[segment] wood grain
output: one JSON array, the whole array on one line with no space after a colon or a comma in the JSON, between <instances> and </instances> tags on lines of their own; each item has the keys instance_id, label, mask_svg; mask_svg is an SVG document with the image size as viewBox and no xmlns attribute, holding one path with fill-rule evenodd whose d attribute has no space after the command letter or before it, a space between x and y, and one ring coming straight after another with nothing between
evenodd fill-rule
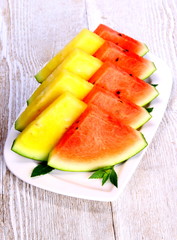
<instances>
[{"instance_id":1,"label":"wood grain","mask_svg":"<svg viewBox=\"0 0 177 240\"><path fill-rule=\"evenodd\" d=\"M1 156L0 167L0 179L1 183L0 194L0 240L28 240L49 239L98 240L102 239L107 240L117 239L124 240L153 240L177 240L177 186L176 182L177 176L177 94L177 68L177 2L173 0L126 0L122 1L118 0L84 0L55 0L51 1L43 0L33 1L13 0L1 0L0 5L0 122L0 152ZM37 85L33 77L36 72L61 48L84 27L89 27L92 31L99 23L103 23L142 41L147 43L151 51L167 62L173 72L174 80L173 90L165 116L149 149L138 169L118 201L111 203L106 203L77 199L48 192L37 188L23 182L9 172L4 163L2 153L4 143L7 133L21 108Z\"/></svg>"}]
</instances>

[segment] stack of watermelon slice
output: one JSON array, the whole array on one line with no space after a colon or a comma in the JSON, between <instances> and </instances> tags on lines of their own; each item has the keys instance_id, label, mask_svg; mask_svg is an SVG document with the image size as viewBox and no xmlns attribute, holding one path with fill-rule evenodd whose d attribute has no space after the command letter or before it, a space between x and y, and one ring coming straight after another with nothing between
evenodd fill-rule
<instances>
[{"instance_id":1,"label":"stack of watermelon slice","mask_svg":"<svg viewBox=\"0 0 177 240\"><path fill-rule=\"evenodd\" d=\"M15 129L21 132L15 140L12 146L13 151L25 157L41 161L47 161L48 165L54 168L67 171L91 171L120 163L126 160L139 152L147 146L147 143L139 128L152 118L150 114L145 108L152 100L158 96L158 92L155 87L143 80L147 78L156 70L154 63L143 57L148 51L147 46L142 43L101 24L94 32L84 29L72 40L52 59L43 68L35 77L41 84L27 101L27 106L15 122Z\"/></svg>"}]
</instances>

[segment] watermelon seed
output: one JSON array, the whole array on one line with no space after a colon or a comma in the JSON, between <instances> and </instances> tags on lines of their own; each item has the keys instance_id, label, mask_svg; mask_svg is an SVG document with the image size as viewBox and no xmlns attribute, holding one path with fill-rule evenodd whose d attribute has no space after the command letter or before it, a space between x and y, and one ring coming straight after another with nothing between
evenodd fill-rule
<instances>
[{"instance_id":1,"label":"watermelon seed","mask_svg":"<svg viewBox=\"0 0 177 240\"><path fill-rule=\"evenodd\" d=\"M74 129L77 130L79 128L77 127Z\"/></svg>"},{"instance_id":2,"label":"watermelon seed","mask_svg":"<svg viewBox=\"0 0 177 240\"><path fill-rule=\"evenodd\" d=\"M122 34L119 33L118 35L122 37Z\"/></svg>"},{"instance_id":3,"label":"watermelon seed","mask_svg":"<svg viewBox=\"0 0 177 240\"><path fill-rule=\"evenodd\" d=\"M129 50L128 49L124 49L123 52L129 52Z\"/></svg>"},{"instance_id":4,"label":"watermelon seed","mask_svg":"<svg viewBox=\"0 0 177 240\"><path fill-rule=\"evenodd\" d=\"M118 61L119 59L120 58L116 58L115 61Z\"/></svg>"},{"instance_id":5,"label":"watermelon seed","mask_svg":"<svg viewBox=\"0 0 177 240\"><path fill-rule=\"evenodd\" d=\"M134 75L130 74L128 75L132 76Z\"/></svg>"},{"instance_id":6,"label":"watermelon seed","mask_svg":"<svg viewBox=\"0 0 177 240\"><path fill-rule=\"evenodd\" d=\"M117 91L116 94L120 94L120 91Z\"/></svg>"}]
</instances>

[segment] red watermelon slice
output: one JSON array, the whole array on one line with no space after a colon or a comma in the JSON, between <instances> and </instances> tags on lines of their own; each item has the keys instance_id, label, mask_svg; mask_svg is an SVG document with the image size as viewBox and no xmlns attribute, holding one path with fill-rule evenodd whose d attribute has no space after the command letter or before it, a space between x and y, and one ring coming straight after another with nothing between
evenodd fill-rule
<instances>
[{"instance_id":1,"label":"red watermelon slice","mask_svg":"<svg viewBox=\"0 0 177 240\"><path fill-rule=\"evenodd\" d=\"M136 40L124 34L118 32L112 29L105 25L101 24L96 28L96 29L94 32L101 37L106 40L114 43L124 49L126 49L137 54L137 55L142 56L146 54L149 51L147 46L143 43Z\"/></svg>"},{"instance_id":2,"label":"red watermelon slice","mask_svg":"<svg viewBox=\"0 0 177 240\"><path fill-rule=\"evenodd\" d=\"M65 134L57 145L53 150L49 156L48 165L57 169L68 171L90 171L98 169L103 167L110 166L117 164L131 157L136 154L140 151L147 146L146 141L141 133L132 128L121 123L121 122L114 119L108 114L102 111L95 106L90 105L86 110L80 117Z\"/></svg>"},{"instance_id":3,"label":"red watermelon slice","mask_svg":"<svg viewBox=\"0 0 177 240\"><path fill-rule=\"evenodd\" d=\"M120 67L125 71L128 73L141 79L145 79L151 75L156 69L154 63L142 57L141 57L134 53L130 52L127 50L123 49L115 44L111 42L107 41L105 41L105 43L98 49L94 55L96 57L102 61L104 62L107 61L114 63L115 65Z\"/></svg>"},{"instance_id":4,"label":"red watermelon slice","mask_svg":"<svg viewBox=\"0 0 177 240\"><path fill-rule=\"evenodd\" d=\"M140 127L148 121L151 117L151 115L143 108L133 103L127 99L123 97L117 96L114 94L100 87L96 86L94 86L94 87L84 100L87 104L93 104L97 106L100 109L107 112L107 113L115 118L120 121L124 124L131 126L131 127L136 129Z\"/></svg>"},{"instance_id":5,"label":"red watermelon slice","mask_svg":"<svg viewBox=\"0 0 177 240\"><path fill-rule=\"evenodd\" d=\"M100 68L91 78L89 81L93 84L100 86L106 89L107 90L119 95L122 97L126 97L128 99L132 102L140 106L144 106L145 105L151 101L156 97L158 96L158 92L155 87L154 87L142 80L135 77L131 76L126 72L120 68L109 62L105 62Z\"/></svg>"}]
</instances>

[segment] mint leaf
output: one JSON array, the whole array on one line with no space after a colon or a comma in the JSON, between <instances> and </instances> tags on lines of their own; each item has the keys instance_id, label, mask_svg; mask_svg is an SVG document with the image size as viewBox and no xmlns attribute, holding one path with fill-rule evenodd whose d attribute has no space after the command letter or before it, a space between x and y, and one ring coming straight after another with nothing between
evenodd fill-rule
<instances>
[{"instance_id":1,"label":"mint leaf","mask_svg":"<svg viewBox=\"0 0 177 240\"><path fill-rule=\"evenodd\" d=\"M151 108L146 108L146 109L150 114L153 110L153 107Z\"/></svg>"},{"instance_id":2,"label":"mint leaf","mask_svg":"<svg viewBox=\"0 0 177 240\"><path fill-rule=\"evenodd\" d=\"M90 179L102 179L102 185L104 185L107 181L109 179L111 183L117 187L118 187L118 182L117 184L118 179L117 175L114 169L114 166L110 167L108 167L102 168L100 169L95 171L89 178Z\"/></svg>"},{"instance_id":3,"label":"mint leaf","mask_svg":"<svg viewBox=\"0 0 177 240\"><path fill-rule=\"evenodd\" d=\"M151 84L151 86L156 87L159 85L157 84Z\"/></svg>"},{"instance_id":4,"label":"mint leaf","mask_svg":"<svg viewBox=\"0 0 177 240\"><path fill-rule=\"evenodd\" d=\"M34 168L31 174L31 177L39 176L40 175L44 175L52 171L54 168L51 167L47 165L47 162L40 162L42 163L38 163L40 164Z\"/></svg>"},{"instance_id":5,"label":"mint leaf","mask_svg":"<svg viewBox=\"0 0 177 240\"><path fill-rule=\"evenodd\" d=\"M118 187L118 179L117 174L114 169L113 167L112 170L110 174L110 181L114 186Z\"/></svg>"},{"instance_id":6,"label":"mint leaf","mask_svg":"<svg viewBox=\"0 0 177 240\"><path fill-rule=\"evenodd\" d=\"M107 172L103 175L102 182L102 186L105 184L108 179L110 175L111 174Z\"/></svg>"},{"instance_id":7,"label":"mint leaf","mask_svg":"<svg viewBox=\"0 0 177 240\"><path fill-rule=\"evenodd\" d=\"M92 174L89 178L89 179L93 178L96 179L103 178L104 174L105 174L104 170L100 169L101 170L98 170Z\"/></svg>"}]
</instances>

